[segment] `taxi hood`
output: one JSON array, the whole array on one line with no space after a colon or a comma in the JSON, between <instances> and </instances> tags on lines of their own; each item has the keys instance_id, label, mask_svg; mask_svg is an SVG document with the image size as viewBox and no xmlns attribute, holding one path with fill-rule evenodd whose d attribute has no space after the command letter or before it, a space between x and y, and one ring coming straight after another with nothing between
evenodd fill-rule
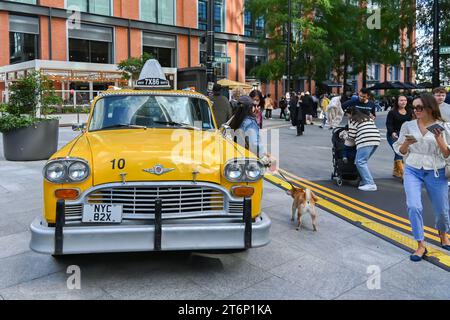
<instances>
[{"instance_id":1,"label":"taxi hood","mask_svg":"<svg viewBox=\"0 0 450 320\"><path fill-rule=\"evenodd\" d=\"M232 148L235 154L239 151L234 145L222 137L218 131L207 131L183 129L155 129L150 128L146 129L124 129L87 132L83 143L87 143L92 153L92 166L91 170L94 185L107 183L127 181L192 181L193 179L215 183L220 183L223 165L227 159L228 151L223 152Z\"/></svg>"}]
</instances>

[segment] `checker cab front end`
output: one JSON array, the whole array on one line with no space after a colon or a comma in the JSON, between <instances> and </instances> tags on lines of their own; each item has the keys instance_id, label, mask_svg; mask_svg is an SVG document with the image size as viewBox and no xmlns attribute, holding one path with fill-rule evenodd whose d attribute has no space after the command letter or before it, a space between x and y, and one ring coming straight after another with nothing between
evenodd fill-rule
<instances>
[{"instance_id":1,"label":"checker cab front end","mask_svg":"<svg viewBox=\"0 0 450 320\"><path fill-rule=\"evenodd\" d=\"M37 252L56 255L91 253L171 250L242 249L263 246L269 242L270 219L261 210L264 168L255 155L224 137L216 127L209 100L201 94L186 91L128 90L106 91L95 99L86 129L77 137L60 150L48 161L43 170L43 214L31 224L31 249Z\"/></svg>"}]
</instances>

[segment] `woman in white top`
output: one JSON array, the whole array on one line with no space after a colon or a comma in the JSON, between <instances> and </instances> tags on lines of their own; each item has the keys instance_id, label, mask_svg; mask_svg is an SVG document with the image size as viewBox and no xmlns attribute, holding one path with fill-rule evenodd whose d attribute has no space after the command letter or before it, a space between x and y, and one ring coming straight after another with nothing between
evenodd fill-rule
<instances>
[{"instance_id":1,"label":"woman in white top","mask_svg":"<svg viewBox=\"0 0 450 320\"><path fill-rule=\"evenodd\" d=\"M408 212L414 237L418 244L418 248L411 257L411 261L420 261L427 252L424 240L423 208L421 197L423 183L431 202L436 219L435 222L441 241L443 249L450 250L450 242L447 234L450 229L448 183L445 174L446 159L450 158L450 126L442 121L438 104L432 95L424 94L413 101L413 107L417 120L406 122L402 125L399 138L393 145L395 152L404 157L406 166L404 173L404 187L406 195ZM437 123L444 128L443 132L436 128L432 132L426 129Z\"/></svg>"}]
</instances>

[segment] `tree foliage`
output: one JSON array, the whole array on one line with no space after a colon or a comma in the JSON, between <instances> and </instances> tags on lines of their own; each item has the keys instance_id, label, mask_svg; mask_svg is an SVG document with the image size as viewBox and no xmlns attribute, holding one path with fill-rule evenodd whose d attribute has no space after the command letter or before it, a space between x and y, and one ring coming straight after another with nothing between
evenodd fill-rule
<instances>
[{"instance_id":1,"label":"tree foliage","mask_svg":"<svg viewBox=\"0 0 450 320\"><path fill-rule=\"evenodd\" d=\"M122 71L122 77L126 80L130 80L136 79L138 78L143 67L146 61L154 57L150 54L145 52L139 57L132 57L121 61L118 65L118 69Z\"/></svg>"},{"instance_id":2,"label":"tree foliage","mask_svg":"<svg viewBox=\"0 0 450 320\"><path fill-rule=\"evenodd\" d=\"M389 65L397 65L402 61L412 56L413 46L401 49L399 38L402 30L411 29L415 22L415 7L414 0L376 0L377 4L381 8L380 21L380 29L368 29L367 20L375 12L369 12L366 8L353 4L348 0L291 0L292 6L292 21L291 48L292 74L294 78L302 77L319 82L326 80L331 72L335 81L346 83L348 77L362 72L366 73L367 65L374 62ZM260 39L261 46L269 50L271 58L268 63L256 68L255 74L264 76L269 80L280 80L282 76L286 74L287 64L286 44L287 40L287 25L289 21L288 8L288 0L247 0L246 5L247 9L251 11L253 15L264 18L266 24L267 36Z\"/></svg>"},{"instance_id":3,"label":"tree foliage","mask_svg":"<svg viewBox=\"0 0 450 320\"><path fill-rule=\"evenodd\" d=\"M419 33L419 39L417 49L419 54L418 69L418 76L421 81L427 81L431 80L433 49L433 33L434 29L433 12L433 4L434 0L417 0L417 22ZM440 42L441 46L450 46L450 0L440 0ZM450 55L445 56L441 56L441 66L444 75L450 75Z\"/></svg>"}]
</instances>

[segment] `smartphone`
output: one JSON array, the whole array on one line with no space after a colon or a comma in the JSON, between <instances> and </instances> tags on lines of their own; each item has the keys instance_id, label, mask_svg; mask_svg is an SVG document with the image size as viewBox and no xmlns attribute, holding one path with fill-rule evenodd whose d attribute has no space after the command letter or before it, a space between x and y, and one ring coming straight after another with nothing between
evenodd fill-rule
<instances>
[{"instance_id":1,"label":"smartphone","mask_svg":"<svg viewBox=\"0 0 450 320\"><path fill-rule=\"evenodd\" d=\"M438 129L440 133L441 132L445 130L445 128L438 124L433 124L432 126L428 127L427 126L427 130L431 132L431 133L435 133L433 131L436 129Z\"/></svg>"}]
</instances>

